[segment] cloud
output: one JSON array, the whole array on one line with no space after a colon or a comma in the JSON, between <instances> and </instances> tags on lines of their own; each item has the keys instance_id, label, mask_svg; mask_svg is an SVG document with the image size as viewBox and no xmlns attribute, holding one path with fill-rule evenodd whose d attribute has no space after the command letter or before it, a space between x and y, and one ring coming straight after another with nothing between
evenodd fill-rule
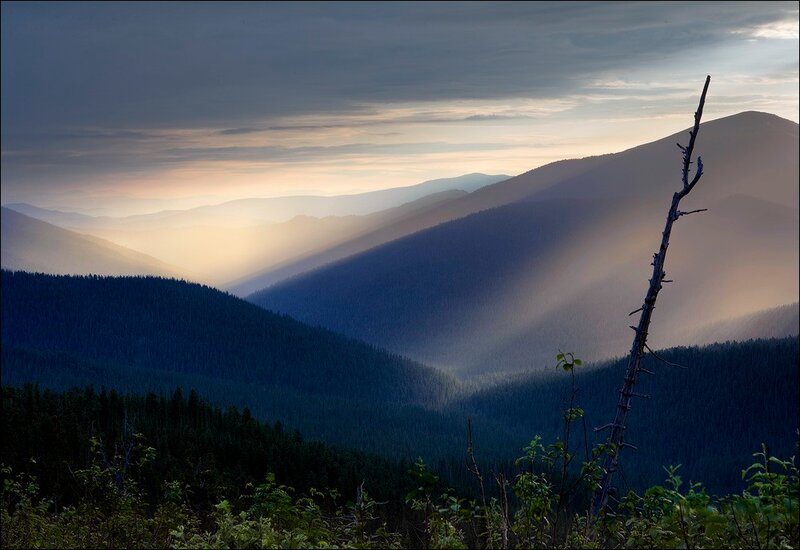
<instances>
[{"instance_id":1,"label":"cloud","mask_svg":"<svg viewBox=\"0 0 800 550\"><path fill-rule=\"evenodd\" d=\"M507 143L458 143L436 142L415 142L411 143L377 144L355 143L324 147L283 147L279 146L249 147L179 148L165 151L156 161L168 163L175 162L185 162L191 160L220 161L281 162L317 162L325 159L369 155L417 156L419 155L458 152L490 151L508 148Z\"/></svg>"},{"instance_id":2,"label":"cloud","mask_svg":"<svg viewBox=\"0 0 800 550\"><path fill-rule=\"evenodd\" d=\"M509 120L513 120L521 118L527 118L527 115L512 115L490 114L477 114L465 117L459 120L468 121L490 121Z\"/></svg>"},{"instance_id":3,"label":"cloud","mask_svg":"<svg viewBox=\"0 0 800 550\"><path fill-rule=\"evenodd\" d=\"M736 34L744 34L756 38L796 40L800 39L800 23L798 20L798 11L795 11L793 17L781 20L773 21L748 28L736 29L732 32Z\"/></svg>"},{"instance_id":4,"label":"cloud","mask_svg":"<svg viewBox=\"0 0 800 550\"><path fill-rule=\"evenodd\" d=\"M265 129L261 128L236 128L224 129L217 132L221 135L240 135L256 133L260 133L266 131Z\"/></svg>"},{"instance_id":5,"label":"cloud","mask_svg":"<svg viewBox=\"0 0 800 550\"><path fill-rule=\"evenodd\" d=\"M737 69L747 87L758 77L796 71L796 53L786 53L791 41L770 39L796 36L796 3L563 3L559 2L411 3L67 3L3 2L2 12L1 118L4 187L14 189L38 181L91 181L201 161L294 162L329 159L334 155L404 155L459 147L510 144L518 137L482 136L491 126L530 124L569 115L603 118L593 107L604 106L610 116L619 116L627 101L647 117L653 114L652 102L664 101L660 112L694 96L713 52L728 63L743 61ZM728 56L723 46L755 37L760 57ZM789 102L779 89L762 92L765 100ZM732 88L731 97L752 94Z\"/></svg>"},{"instance_id":6,"label":"cloud","mask_svg":"<svg viewBox=\"0 0 800 550\"><path fill-rule=\"evenodd\" d=\"M329 5L253 4L214 5L54 4L3 3L3 129L65 125L163 127L210 127L243 122L232 129L249 128L247 121L312 112L351 112L368 103L523 97L551 97L574 92L592 75L651 62L655 57L712 43L743 27L765 28L785 19L786 5L690 4L681 5L659 4L450 4Z\"/></svg>"}]
</instances>

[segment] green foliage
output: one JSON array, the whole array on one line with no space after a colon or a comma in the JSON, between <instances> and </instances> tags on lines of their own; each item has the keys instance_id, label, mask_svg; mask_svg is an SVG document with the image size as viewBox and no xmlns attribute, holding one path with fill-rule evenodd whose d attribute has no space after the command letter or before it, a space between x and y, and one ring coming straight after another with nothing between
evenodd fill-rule
<instances>
[{"instance_id":1,"label":"green foliage","mask_svg":"<svg viewBox=\"0 0 800 550\"><path fill-rule=\"evenodd\" d=\"M598 520L590 522L581 496L591 494L597 483L599 457L614 450L597 444L579 467L569 468L580 442L570 444L570 426L582 418L575 403L574 368L579 362L565 353L574 389L562 416L565 436L546 446L539 435L533 438L516 461L510 499L505 500L505 476L494 473L501 494L479 503L450 488L444 489L441 477L420 458L410 467L302 441L298 434L285 434L281 426L262 426L248 414L211 408L193 391L186 400L178 390L170 399L78 390L56 394L29 387L22 390L3 388L3 440L15 443L3 447L0 548L408 548L797 548L800 544L800 478L795 458L783 459L772 455L765 444L741 475L747 486L743 492L719 498L710 495L700 482L684 483L681 465L666 467L667 481L638 493L632 489ZM404 469L405 483L394 482L385 502L374 501L365 487L377 486ZM267 446L278 453L260 469L247 464L244 458ZM303 486L302 491L281 483L274 466ZM299 474L322 468L328 464L324 478ZM341 475L341 471L376 474L360 479ZM316 486L327 487L338 478L340 488L320 490ZM343 494L356 494L353 502L342 499ZM297 469L285 467L297 459ZM175 445L186 451L178 456Z\"/></svg>"},{"instance_id":2,"label":"green foliage","mask_svg":"<svg viewBox=\"0 0 800 550\"><path fill-rule=\"evenodd\" d=\"M400 536L389 532L382 526L374 528L377 517L373 514L376 504L365 493L361 493L357 502L337 509L333 515L327 515L315 498L336 497L335 493L321 493L313 490L310 496L295 498L291 497L292 489L275 483L274 475L269 474L265 483L257 487L251 497L252 506L235 514L230 502L224 499L214 507L212 529L203 531L181 526L170 533L174 539L173 548L395 548L400 548Z\"/></svg>"},{"instance_id":3,"label":"green foliage","mask_svg":"<svg viewBox=\"0 0 800 550\"><path fill-rule=\"evenodd\" d=\"M446 491L437 497L437 478L420 459L409 472L417 485L407 500L411 514L417 516L408 527L422 533L421 541L389 528L375 513L381 505L370 498L362 487L355 502L340 504L337 491L313 491L296 497L292 488L278 484L273 474L267 475L264 482L244 492L236 502L222 498L205 517L175 494L150 508L137 486L134 473L120 487L117 468L98 453L89 469L76 473L87 490L83 499L74 506L56 507L51 499L40 498L36 478L2 465L2 527L0 545L4 548L74 548L97 547L130 548L402 548L412 546L431 548L501 547L497 520L490 531L469 539L477 517L475 504ZM668 467L666 484L648 488L642 496L632 492L622 498L618 507L589 527L585 515L574 515L570 530L552 537L554 493L546 475L529 468L549 452L536 438L520 460L527 470L516 478L513 488L520 500L506 545L513 548L796 548L798 544L798 496L800 485L795 459L783 460L769 455L765 448L754 455L756 462L744 472L750 487L740 495L717 498L708 495L700 483L690 483L685 491L678 467ZM499 521L497 501L493 499L488 509Z\"/></svg>"},{"instance_id":4,"label":"green foliage","mask_svg":"<svg viewBox=\"0 0 800 550\"><path fill-rule=\"evenodd\" d=\"M565 352L559 352L556 357L557 361L557 368L561 368L566 372L572 372L575 366L580 366L583 364L582 360L575 358L572 352L563 353Z\"/></svg>"},{"instance_id":5,"label":"green foliage","mask_svg":"<svg viewBox=\"0 0 800 550\"><path fill-rule=\"evenodd\" d=\"M642 497L632 492L625 497L616 514L610 514L603 529L609 541L615 546L668 548L796 548L800 542L798 523L798 494L800 483L794 459L782 460L772 457L764 450L753 455L758 459L742 474L749 479L748 489L741 494L717 498L708 495L700 483L689 483L687 491L682 491L683 482L678 473L680 466L666 468L667 478L665 486L655 486L646 490Z\"/></svg>"},{"instance_id":6,"label":"green foliage","mask_svg":"<svg viewBox=\"0 0 800 550\"><path fill-rule=\"evenodd\" d=\"M406 495L406 502L412 510L422 516L423 532L423 537L426 548L467 548L464 542L464 534L460 526L472 518L474 511L474 502L468 503L463 499L451 494L452 490L445 491L436 498L434 494L439 484L439 477L428 470L422 458L418 458L413 468L407 471L415 482L416 487Z\"/></svg>"},{"instance_id":7,"label":"green foliage","mask_svg":"<svg viewBox=\"0 0 800 550\"><path fill-rule=\"evenodd\" d=\"M538 470L543 465L549 468L553 462L553 452L545 449L540 442L541 438L536 436L524 450L526 454L517 461L517 465L521 465L526 469L517 476L514 486L514 492L520 501L520 507L516 514L513 531L527 547L547 547L552 542L550 534L554 499L553 486L546 472Z\"/></svg>"}]
</instances>

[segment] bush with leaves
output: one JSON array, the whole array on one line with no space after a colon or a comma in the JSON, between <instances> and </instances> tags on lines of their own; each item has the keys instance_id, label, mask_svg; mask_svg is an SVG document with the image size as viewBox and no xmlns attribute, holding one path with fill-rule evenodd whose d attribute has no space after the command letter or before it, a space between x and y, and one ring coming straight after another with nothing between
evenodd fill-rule
<instances>
[{"instance_id":1,"label":"bush with leaves","mask_svg":"<svg viewBox=\"0 0 800 550\"><path fill-rule=\"evenodd\" d=\"M452 490L443 491L437 498L435 494L439 486L439 477L428 470L424 460L420 457L408 472L414 480L416 485L406 496L406 502L411 509L422 516L422 541L425 548L466 548L464 527L472 523L475 516L475 503L467 501L452 494Z\"/></svg>"},{"instance_id":2,"label":"bush with leaves","mask_svg":"<svg viewBox=\"0 0 800 550\"><path fill-rule=\"evenodd\" d=\"M608 449L600 444L590 451L584 441L585 458L580 468L574 463L582 445L570 436L574 425L584 418L575 400L574 368L582 363L570 353L558 354L558 367L573 375L572 393L563 412L564 436L548 446L535 436L516 463L518 472L509 484L503 473L494 473L500 496L487 499L470 440L468 452L472 465L469 469L481 483L480 503L442 488L441 480L420 458L409 471L414 487L405 497L407 508L391 530L380 516L383 503L375 502L360 483L353 502L344 502L337 490L311 490L297 496L293 488L279 484L274 474L268 474L262 483L229 488L230 494L215 498L213 508L197 507L190 483L164 480L157 496L140 482L149 476L157 453L139 433L125 427L114 440L91 439L91 461L88 467L69 471L79 489L79 501L64 507L53 496L41 497L36 477L2 466L0 548L63 548L105 547L124 548L392 548L413 547L436 548L800 548L800 481L795 458L781 459L771 455L766 446L752 456L757 460L741 473L748 486L741 494L718 498L708 495L701 483L691 482L685 486L678 466L666 468L667 482L638 494L630 491L600 518L590 522L584 504L598 483L597 459ZM507 499L507 485L513 492Z\"/></svg>"}]
</instances>

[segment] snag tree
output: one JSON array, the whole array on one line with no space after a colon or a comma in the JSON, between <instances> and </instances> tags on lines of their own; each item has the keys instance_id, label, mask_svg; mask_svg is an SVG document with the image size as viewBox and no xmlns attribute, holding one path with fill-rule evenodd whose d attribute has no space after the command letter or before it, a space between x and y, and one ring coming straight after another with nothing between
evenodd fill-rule
<instances>
[{"instance_id":1,"label":"snag tree","mask_svg":"<svg viewBox=\"0 0 800 550\"><path fill-rule=\"evenodd\" d=\"M707 209L684 211L679 210L680 203L692 190L703 175L703 160L698 156L696 169L690 181L690 168L693 163L692 158L701 120L703 109L711 76L707 76L700 99L698 108L694 115L694 124L687 147L677 144L683 153L682 174L682 188L674 193L666 221L659 250L654 254L652 263L653 269L648 289L641 307L630 314L640 313L638 326L631 326L635 333L622 387L614 419L611 423L595 430L610 430L600 481L593 498L590 516L596 517L604 510L607 504L614 472L618 469L619 452L626 447L636 448L625 441L625 432L627 415L631 408L631 400L636 397L646 398L650 396L634 392L634 387L638 373L653 374L641 366L641 362L646 353L658 357L647 345L648 331L658 295L664 283L669 283L664 268L673 224L683 216L703 211Z\"/></svg>"}]
</instances>

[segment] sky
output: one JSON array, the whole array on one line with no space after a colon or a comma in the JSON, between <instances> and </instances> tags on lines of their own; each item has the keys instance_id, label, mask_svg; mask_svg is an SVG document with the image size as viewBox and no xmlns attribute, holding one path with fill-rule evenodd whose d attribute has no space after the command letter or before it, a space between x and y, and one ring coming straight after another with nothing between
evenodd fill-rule
<instances>
[{"instance_id":1,"label":"sky","mask_svg":"<svg viewBox=\"0 0 800 550\"><path fill-rule=\"evenodd\" d=\"M171 3L3 2L2 9L2 118L0 124L3 204L21 202L69 211L121 215L218 203L237 198L362 192L473 172L518 174L555 160L615 152L668 135L689 127L706 74L712 75L704 121L748 110L766 111L798 122L798 2L701 2L283 3L187 2Z\"/></svg>"}]
</instances>

